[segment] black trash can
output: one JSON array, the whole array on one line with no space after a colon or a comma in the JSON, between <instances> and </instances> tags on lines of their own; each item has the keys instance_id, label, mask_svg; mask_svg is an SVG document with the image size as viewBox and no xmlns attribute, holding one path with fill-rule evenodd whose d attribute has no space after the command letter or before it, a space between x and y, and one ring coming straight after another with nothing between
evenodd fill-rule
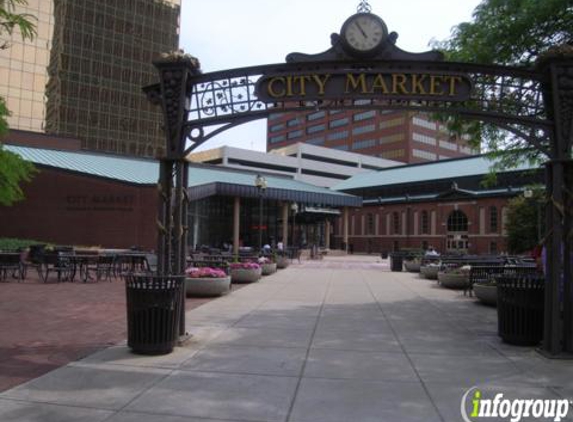
<instances>
[{"instance_id":1,"label":"black trash can","mask_svg":"<svg viewBox=\"0 0 573 422\"><path fill-rule=\"evenodd\" d=\"M395 252L396 253L392 253L389 255L390 259L390 263L391 271L396 272L401 272L403 267L403 262L404 258L403 254Z\"/></svg>"},{"instance_id":2,"label":"black trash can","mask_svg":"<svg viewBox=\"0 0 573 422\"><path fill-rule=\"evenodd\" d=\"M529 275L505 274L496 277L497 285L498 334L504 342L515 345L532 346L539 344L543 338L545 278L541 275Z\"/></svg>"},{"instance_id":3,"label":"black trash can","mask_svg":"<svg viewBox=\"0 0 573 422\"><path fill-rule=\"evenodd\" d=\"M127 311L128 345L134 353L156 355L171 353L178 339L179 325L182 302L182 294L184 287L185 275L178 276L172 275L162 276L147 274L130 273L126 275L126 293Z\"/></svg>"}]
</instances>

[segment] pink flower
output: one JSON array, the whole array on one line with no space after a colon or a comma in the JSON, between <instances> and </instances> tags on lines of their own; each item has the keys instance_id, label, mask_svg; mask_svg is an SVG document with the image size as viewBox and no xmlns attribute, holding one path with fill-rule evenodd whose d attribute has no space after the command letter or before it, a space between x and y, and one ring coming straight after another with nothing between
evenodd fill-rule
<instances>
[{"instance_id":1,"label":"pink flower","mask_svg":"<svg viewBox=\"0 0 573 422\"><path fill-rule=\"evenodd\" d=\"M230 268L233 269L259 269L260 265L258 263L254 262L236 262L230 264Z\"/></svg>"},{"instance_id":2,"label":"pink flower","mask_svg":"<svg viewBox=\"0 0 573 422\"><path fill-rule=\"evenodd\" d=\"M227 277L226 272L220 268L202 267L188 267L185 272L188 278L222 278Z\"/></svg>"}]
</instances>

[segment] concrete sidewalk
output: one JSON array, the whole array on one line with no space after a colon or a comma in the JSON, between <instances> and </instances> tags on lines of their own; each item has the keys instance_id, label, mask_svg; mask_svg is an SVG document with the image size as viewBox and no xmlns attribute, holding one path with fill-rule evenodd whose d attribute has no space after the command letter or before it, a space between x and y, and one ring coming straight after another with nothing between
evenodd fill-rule
<instances>
[{"instance_id":1,"label":"concrete sidewalk","mask_svg":"<svg viewBox=\"0 0 573 422\"><path fill-rule=\"evenodd\" d=\"M187 312L187 328L193 335L192 341L167 356L147 357L134 355L124 346L114 346L0 394L0 421L83 422L213 422L220 421L253 422L274 421L309 422L462 421L460 406L463 394L476 385L486 399L503 392L504 398L537 399L573 399L573 362L548 360L538 355L533 349L508 346L498 340L496 310L482 306L458 292L439 288L434 281L419 279L416 274L384 272L385 265L359 256L345 260L327 258L322 261L297 264L226 296ZM573 411L570 407L566 420L573 421Z\"/></svg>"}]
</instances>

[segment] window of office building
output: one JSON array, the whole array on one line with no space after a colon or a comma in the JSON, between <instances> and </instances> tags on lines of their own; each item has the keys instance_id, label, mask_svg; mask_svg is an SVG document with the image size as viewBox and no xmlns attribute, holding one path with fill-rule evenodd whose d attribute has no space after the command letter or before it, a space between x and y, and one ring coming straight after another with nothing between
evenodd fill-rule
<instances>
[{"instance_id":1,"label":"window of office building","mask_svg":"<svg viewBox=\"0 0 573 422\"><path fill-rule=\"evenodd\" d=\"M308 121L312 121L320 119L324 117L325 117L326 113L323 109L322 111L318 111L307 115L307 119Z\"/></svg>"},{"instance_id":2,"label":"window of office building","mask_svg":"<svg viewBox=\"0 0 573 422\"><path fill-rule=\"evenodd\" d=\"M434 146L436 146L437 142L436 138L432 136L429 136L414 132L412 137L414 141Z\"/></svg>"},{"instance_id":3,"label":"window of office building","mask_svg":"<svg viewBox=\"0 0 573 422\"><path fill-rule=\"evenodd\" d=\"M285 127L284 123L279 123L281 124L277 124L270 126L269 130L271 131L269 132L274 132L279 131L284 129Z\"/></svg>"},{"instance_id":4,"label":"window of office building","mask_svg":"<svg viewBox=\"0 0 573 422\"><path fill-rule=\"evenodd\" d=\"M376 146L377 142L375 139L370 139L366 140L354 141L352 144L352 149L354 150L368 148Z\"/></svg>"},{"instance_id":5,"label":"window of office building","mask_svg":"<svg viewBox=\"0 0 573 422\"><path fill-rule=\"evenodd\" d=\"M376 116L376 110L370 110L368 111L362 112L354 114L353 119L354 122L370 119Z\"/></svg>"},{"instance_id":6,"label":"window of office building","mask_svg":"<svg viewBox=\"0 0 573 422\"><path fill-rule=\"evenodd\" d=\"M414 157L420 158L432 161L437 159L437 154L433 153L426 151L415 149L414 148L412 153Z\"/></svg>"},{"instance_id":7,"label":"window of office building","mask_svg":"<svg viewBox=\"0 0 573 422\"><path fill-rule=\"evenodd\" d=\"M295 139L303 136L303 131L301 130L297 130L295 131L289 132L287 135L287 139Z\"/></svg>"},{"instance_id":8,"label":"window of office building","mask_svg":"<svg viewBox=\"0 0 573 422\"><path fill-rule=\"evenodd\" d=\"M300 125L302 123L298 118L294 118L287 121L287 125L288 127L292 127Z\"/></svg>"},{"instance_id":9,"label":"window of office building","mask_svg":"<svg viewBox=\"0 0 573 422\"><path fill-rule=\"evenodd\" d=\"M343 126L348 125L349 121L349 118L347 117L343 118L342 118L330 121L329 124L329 128L334 128Z\"/></svg>"},{"instance_id":10,"label":"window of office building","mask_svg":"<svg viewBox=\"0 0 573 422\"><path fill-rule=\"evenodd\" d=\"M276 143L280 142L285 141L285 135L283 134L284 135L279 135L270 137L269 139L270 143Z\"/></svg>"},{"instance_id":11,"label":"window of office building","mask_svg":"<svg viewBox=\"0 0 573 422\"><path fill-rule=\"evenodd\" d=\"M405 153L405 149L396 149L398 150L394 150L384 151L378 155L382 158L391 159L404 157Z\"/></svg>"},{"instance_id":12,"label":"window of office building","mask_svg":"<svg viewBox=\"0 0 573 422\"><path fill-rule=\"evenodd\" d=\"M326 129L326 125L324 124L319 124L317 125L309 126L306 130L307 134L311 134L323 131Z\"/></svg>"},{"instance_id":13,"label":"window of office building","mask_svg":"<svg viewBox=\"0 0 573 422\"><path fill-rule=\"evenodd\" d=\"M325 140L324 137L317 137L315 138L308 139L304 142L306 143L316 145L320 145L324 144Z\"/></svg>"},{"instance_id":14,"label":"window of office building","mask_svg":"<svg viewBox=\"0 0 573 422\"><path fill-rule=\"evenodd\" d=\"M331 148L341 150L347 151L349 149L348 145L344 144L341 145L331 146Z\"/></svg>"},{"instance_id":15,"label":"window of office building","mask_svg":"<svg viewBox=\"0 0 573 422\"><path fill-rule=\"evenodd\" d=\"M327 140L330 141L348 138L349 134L348 130L345 130L343 131L331 133L327 135Z\"/></svg>"},{"instance_id":16,"label":"window of office building","mask_svg":"<svg viewBox=\"0 0 573 422\"><path fill-rule=\"evenodd\" d=\"M372 125L368 125L356 127L352 129L352 133L353 135L357 135L371 132L375 130L375 126L373 123Z\"/></svg>"}]
</instances>

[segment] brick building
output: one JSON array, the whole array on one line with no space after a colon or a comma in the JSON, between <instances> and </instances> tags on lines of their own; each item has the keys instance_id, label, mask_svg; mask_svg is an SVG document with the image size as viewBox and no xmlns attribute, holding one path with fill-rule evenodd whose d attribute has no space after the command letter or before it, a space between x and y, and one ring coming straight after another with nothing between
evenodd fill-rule
<instances>
[{"instance_id":1,"label":"brick building","mask_svg":"<svg viewBox=\"0 0 573 422\"><path fill-rule=\"evenodd\" d=\"M505 228L507 200L518 195L522 195L526 186L543 182L542 170L536 170L525 165L518 168L497 173L497 180L495 184L486 188L482 183L492 164L483 155L431 163L394 167L367 174L359 174L334 186L334 189L363 197L363 207L349 210L346 220L347 234L345 239L345 219L341 218L334 226L332 243L340 247L346 242L349 248L356 252L381 252L409 248L425 248L432 246L441 252L453 252L477 254L496 253L507 250Z\"/></svg>"}]
</instances>

